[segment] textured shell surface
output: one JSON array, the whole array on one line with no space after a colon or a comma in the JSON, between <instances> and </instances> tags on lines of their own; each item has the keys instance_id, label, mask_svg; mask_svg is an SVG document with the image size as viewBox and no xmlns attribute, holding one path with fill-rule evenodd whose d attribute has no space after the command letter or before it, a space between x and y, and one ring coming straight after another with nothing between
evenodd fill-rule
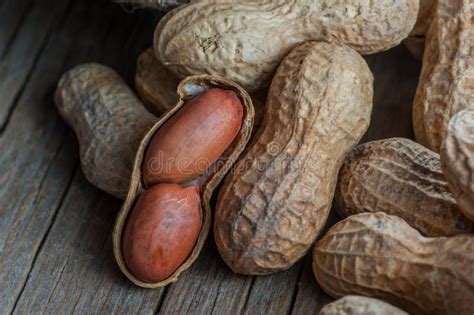
<instances>
[{"instance_id":1,"label":"textured shell surface","mask_svg":"<svg viewBox=\"0 0 474 315\"><path fill-rule=\"evenodd\" d=\"M474 221L474 110L463 110L453 116L449 123L446 137L441 148L441 160L443 172L447 180L449 187L453 194L459 206L467 217Z\"/></svg>"},{"instance_id":2,"label":"textured shell surface","mask_svg":"<svg viewBox=\"0 0 474 315\"><path fill-rule=\"evenodd\" d=\"M449 190L441 168L440 158L438 154L409 139L397 138L390 138L361 144L352 150L347 156L339 174L339 178L335 198L338 212L344 217L363 212L383 212L401 217L426 236L448 236L463 233L468 233L473 231L474 224L464 216Z\"/></svg>"},{"instance_id":3,"label":"textured shell surface","mask_svg":"<svg viewBox=\"0 0 474 315\"><path fill-rule=\"evenodd\" d=\"M466 315L474 313L474 305L472 301L474 294L474 237L471 233L449 237L426 238L400 218L379 212L377 213L364 213L351 216L335 224L315 247L313 253L313 270L318 282L325 292L335 297L340 297L352 294L362 295L380 299L403 309L412 314L455 314Z\"/></svg>"},{"instance_id":4,"label":"textured shell surface","mask_svg":"<svg viewBox=\"0 0 474 315\"><path fill-rule=\"evenodd\" d=\"M365 61L356 51L348 47L324 42L316 43L305 43L294 49L284 60L277 71L269 91L262 125L256 136L226 179L218 195L215 218L214 235L219 252L229 267L235 272L246 274L266 274L288 268L307 252L326 222L330 208L337 178L337 173L345 155L360 139L368 127L372 107L373 77Z\"/></svg>"},{"instance_id":5,"label":"textured shell surface","mask_svg":"<svg viewBox=\"0 0 474 315\"><path fill-rule=\"evenodd\" d=\"M348 295L329 304L322 308L319 315L385 315L407 315L408 313L394 306L382 301L372 298L362 296Z\"/></svg>"},{"instance_id":6,"label":"textured shell surface","mask_svg":"<svg viewBox=\"0 0 474 315\"><path fill-rule=\"evenodd\" d=\"M413 106L413 124L416 140L434 151L439 152L440 146L446 133L448 122L453 115L464 109L474 109L474 103L472 99L474 92L474 7L473 1L457 0L439 0L433 9L432 20L426 36L426 46L423 61L422 70Z\"/></svg>"},{"instance_id":7,"label":"textured shell surface","mask_svg":"<svg viewBox=\"0 0 474 315\"><path fill-rule=\"evenodd\" d=\"M83 171L87 179L95 186L121 199L125 198L127 194L135 156L138 147L143 136L156 120L155 116L149 113L127 85L114 70L100 64L90 63L74 67L63 75L58 84L55 97L56 106L64 119L74 130L79 140L81 163Z\"/></svg>"},{"instance_id":8,"label":"textured shell surface","mask_svg":"<svg viewBox=\"0 0 474 315\"><path fill-rule=\"evenodd\" d=\"M230 79L240 84L249 92L268 86L279 63L292 48L310 40L321 40L339 42L349 46L361 53L367 54L385 50L397 45L408 35L416 21L419 0L390 0L368 1L354 0L344 1L322 0L262 0L258 1L212 0L205 0L180 7L168 13L160 22L155 30L154 47L158 59L180 77L204 73L219 75Z\"/></svg>"}]
</instances>

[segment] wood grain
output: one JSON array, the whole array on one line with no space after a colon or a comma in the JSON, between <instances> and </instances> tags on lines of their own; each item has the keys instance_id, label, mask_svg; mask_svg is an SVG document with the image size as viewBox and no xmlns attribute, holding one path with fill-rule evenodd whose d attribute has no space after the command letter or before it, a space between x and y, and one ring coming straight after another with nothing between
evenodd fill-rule
<instances>
[{"instance_id":1,"label":"wood grain","mask_svg":"<svg viewBox=\"0 0 474 315\"><path fill-rule=\"evenodd\" d=\"M73 65L88 61L101 61L117 70L131 82L138 53L151 45L153 25L160 16L152 12L139 10L129 15L107 0L62 1L56 0L39 2L27 0L0 0L0 110L0 126L4 126L0 138L0 254L0 313L105 313L222 314L233 313L302 314L315 313L331 300L318 286L311 271L311 262L309 256L286 271L265 277L247 277L233 274L220 259L211 236L196 263L174 283L161 290L148 290L136 288L121 275L113 260L110 234L120 202L94 188L86 181L78 167L78 149L74 134L59 117L54 106L52 95L59 76ZM366 58L375 76L375 99L372 123L363 141L395 136L412 137L411 122L411 107L420 67L404 47L400 47Z\"/></svg>"},{"instance_id":2,"label":"wood grain","mask_svg":"<svg viewBox=\"0 0 474 315\"><path fill-rule=\"evenodd\" d=\"M27 13L31 7L31 1L20 1L10 0L8 1L1 1L0 8L0 58L4 55L10 43L11 44Z\"/></svg>"},{"instance_id":3,"label":"wood grain","mask_svg":"<svg viewBox=\"0 0 474 315\"><path fill-rule=\"evenodd\" d=\"M0 88L0 99L2 99L0 107L0 131L4 129L11 113L16 104L17 99L27 83L32 71L36 64L40 53L44 47L45 42L52 32L58 29L63 21L62 17L67 9L70 1L62 1L52 7L47 1L35 1L26 8L26 12L17 11L12 15L24 15L21 26L20 24L10 37L10 42L3 48L5 53L1 54L2 44L0 38L0 56L4 56L0 59L0 78L3 78ZM6 30L1 29L0 33L8 35L8 26ZM3 12L8 13L8 7ZM16 1L19 3L25 2L23 1Z\"/></svg>"},{"instance_id":4,"label":"wood grain","mask_svg":"<svg viewBox=\"0 0 474 315\"><path fill-rule=\"evenodd\" d=\"M96 192L99 197L94 198L90 193L91 186L83 180L78 183L83 195L70 197L69 184L77 164L77 141L57 114L52 98L52 94L59 76L72 65L89 60L97 60L105 53L114 54L120 47L131 48L116 40L107 41L112 17L123 13L118 9L108 14L108 18L104 18L104 1L98 4L77 2L68 15L62 19L67 22L49 39L42 53L7 127L0 140L1 156L1 214L0 218L2 242L0 260L3 267L0 272L1 283L0 308L3 312L11 312L16 304L16 311L22 313L58 309L72 311L71 305L60 301L54 294L63 278L56 275L70 276L74 278L67 286L76 287L76 275L87 281L91 279L83 276L90 268L90 264L80 264L81 258L95 261L97 257L85 252L75 252L72 260L75 264L73 270L67 271L68 255L62 256L58 254L63 244L68 252L74 248L70 241L75 239L66 233L78 233L80 227L90 225L90 220L99 209L89 206L105 195ZM68 218L75 228L68 226L51 227L51 223L67 211L62 208L57 212L65 194L71 199L77 210L90 214L86 219L76 221L73 216ZM116 270L112 258L111 250L107 251L99 251L108 257L109 264L104 276L121 279L125 297L118 300L119 294L108 297L110 303L101 303L100 307L108 306L113 309L124 305L121 300L129 298L128 285ZM108 238L119 202L107 203L115 211L103 213L108 216L102 219L110 225L106 228L100 226L93 238L85 240L85 246L93 246L99 237ZM136 16L125 23L115 23L116 32L129 35L134 30L132 26L138 25ZM137 46L137 50L129 49L136 55L144 46L133 39L129 44ZM75 301L67 293L64 298L70 303ZM153 18L148 17L147 28L151 28ZM141 302L143 292L139 291L135 294ZM143 305L135 300L129 305ZM109 242L103 248L112 249ZM144 303L153 309L153 303ZM81 243L81 236L74 242ZM102 283L95 278L95 285ZM64 289L62 293L75 290ZM22 298L15 302L21 292ZM149 293L160 296L160 292ZM117 273L110 277L110 271ZM79 273L78 266L84 267ZM161 299L153 297L154 302ZM78 199L84 203L75 203ZM45 295L53 298L44 299ZM55 246L48 247L49 242ZM53 259L60 259L57 263Z\"/></svg>"}]
</instances>

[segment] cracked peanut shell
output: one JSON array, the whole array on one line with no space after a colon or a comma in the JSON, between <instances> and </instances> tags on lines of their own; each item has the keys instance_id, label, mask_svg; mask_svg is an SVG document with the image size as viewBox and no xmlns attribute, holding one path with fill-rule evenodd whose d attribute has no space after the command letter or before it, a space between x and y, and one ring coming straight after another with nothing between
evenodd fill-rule
<instances>
[{"instance_id":1,"label":"cracked peanut shell","mask_svg":"<svg viewBox=\"0 0 474 315\"><path fill-rule=\"evenodd\" d=\"M177 105L165 113L148 131L142 139L135 157L131 182L127 197L117 217L113 232L113 243L114 255L120 269L128 279L138 286L146 288L156 288L164 286L177 280L180 274L189 268L199 255L209 232L211 221L211 215L210 200L214 190L235 162L244 149L250 137L253 125L254 111L250 97L241 87L231 81L215 76L203 75L190 77L182 81L178 87L179 101ZM200 207L202 222L198 238L189 256L167 279L152 283L142 281L136 278L128 269L123 257L122 246L122 234L129 214L133 209L138 198L145 189L142 179L142 166L146 150L154 135L165 122L172 118L175 113L186 104L189 99L213 87L234 91L241 100L244 112L241 128L234 140L215 164L215 167L211 166L207 172L199 178L201 203Z\"/></svg>"},{"instance_id":2,"label":"cracked peanut shell","mask_svg":"<svg viewBox=\"0 0 474 315\"><path fill-rule=\"evenodd\" d=\"M433 9L432 20L426 36L426 45L423 60L422 70L413 105L413 126L417 142L422 144L438 153L446 132L448 123L452 116L463 109L474 108L472 100L474 93L474 10L470 1L460 0L438 0Z\"/></svg>"},{"instance_id":3,"label":"cracked peanut shell","mask_svg":"<svg viewBox=\"0 0 474 315\"><path fill-rule=\"evenodd\" d=\"M340 171L335 199L338 212L344 217L363 212L382 212L400 217L423 234L427 236L447 236L473 232L473 224L462 213L449 190L448 186L441 169L441 164L439 155L417 143L408 139L398 138L392 138L360 144L348 154Z\"/></svg>"},{"instance_id":4,"label":"cracked peanut shell","mask_svg":"<svg viewBox=\"0 0 474 315\"><path fill-rule=\"evenodd\" d=\"M463 110L453 116L449 123L448 127L447 134L441 148L441 158L442 168L450 189L459 206L463 212L470 220L474 221L474 110Z\"/></svg>"},{"instance_id":5,"label":"cracked peanut shell","mask_svg":"<svg viewBox=\"0 0 474 315\"><path fill-rule=\"evenodd\" d=\"M157 25L154 37L154 50L159 60L180 77L196 74L206 73L218 75L228 78L242 85L247 91L251 92L268 86L279 63L294 47L311 40L337 42L347 45L363 54L368 54L386 50L399 44L411 31L416 21L419 4L419 0L389 0L367 1L357 0L343 1L321 0L263 0L259 1L211 0L204 0L180 7L168 13Z\"/></svg>"},{"instance_id":6,"label":"cracked peanut shell","mask_svg":"<svg viewBox=\"0 0 474 315\"><path fill-rule=\"evenodd\" d=\"M471 315L474 311L473 297L474 293L474 237L471 233L448 237L428 238L423 236L399 217L378 213L364 213L351 216L335 224L315 247L313 253L313 270L318 283L325 292L336 298L352 294L362 295L377 298L401 308L412 314L448 314Z\"/></svg>"},{"instance_id":7,"label":"cracked peanut shell","mask_svg":"<svg viewBox=\"0 0 474 315\"><path fill-rule=\"evenodd\" d=\"M373 77L364 59L353 49L338 44L321 42L310 42L295 48L281 63L270 87L262 125L252 143L227 177L218 195L214 226L214 236L220 254L228 266L235 272L243 274L267 274L288 268L307 252L324 226L329 213L337 179L337 174L345 156L358 142L368 127L372 108L373 86Z\"/></svg>"},{"instance_id":8,"label":"cracked peanut shell","mask_svg":"<svg viewBox=\"0 0 474 315\"><path fill-rule=\"evenodd\" d=\"M55 95L55 103L64 120L73 128L79 141L81 166L85 176L96 187L123 200L127 195L134 158L142 137L158 118L148 112L140 101L115 71L105 66L94 63L87 63L75 67L65 73L61 78L58 84Z\"/></svg>"}]
</instances>

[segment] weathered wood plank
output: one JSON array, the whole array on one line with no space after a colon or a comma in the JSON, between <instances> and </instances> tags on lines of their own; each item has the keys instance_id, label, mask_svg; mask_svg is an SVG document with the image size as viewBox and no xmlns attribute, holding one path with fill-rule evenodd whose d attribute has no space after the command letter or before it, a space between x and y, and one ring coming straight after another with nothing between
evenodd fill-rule
<instances>
[{"instance_id":1,"label":"weathered wood plank","mask_svg":"<svg viewBox=\"0 0 474 315\"><path fill-rule=\"evenodd\" d=\"M290 312L296 293L295 289L302 267L302 262L300 261L287 270L270 275L256 277L245 306L244 313L249 315L254 314L287 314Z\"/></svg>"},{"instance_id":2,"label":"weathered wood plank","mask_svg":"<svg viewBox=\"0 0 474 315\"><path fill-rule=\"evenodd\" d=\"M67 144L63 146L63 140L66 129L52 105L43 101L51 92L51 83L57 80L57 61L51 60L45 65L47 70L42 73L37 73L37 80L30 85L20 99L18 107L11 120L11 128L7 128L0 138L0 215L0 284L0 308L7 313L12 309L16 299L22 288L38 249L64 194L77 162L77 150Z\"/></svg>"},{"instance_id":3,"label":"weathered wood plank","mask_svg":"<svg viewBox=\"0 0 474 315\"><path fill-rule=\"evenodd\" d=\"M329 296L317 285L312 269L312 262L311 255L307 255L305 259L302 273L297 286L297 293L292 310L292 314L318 314L322 307L332 301L334 299Z\"/></svg>"},{"instance_id":4,"label":"weathered wood plank","mask_svg":"<svg viewBox=\"0 0 474 315\"><path fill-rule=\"evenodd\" d=\"M46 40L50 35L53 30L57 30L62 21L62 17L69 4L69 1L58 1L53 5L48 1L34 1L16 35L12 42L9 46L0 62L0 78L2 78L0 86L0 98L2 101L0 104L0 131L3 130L16 103L17 98L21 93L37 60ZM24 0L18 1L18 3L28 3Z\"/></svg>"},{"instance_id":5,"label":"weathered wood plank","mask_svg":"<svg viewBox=\"0 0 474 315\"><path fill-rule=\"evenodd\" d=\"M14 312L19 314L44 312L51 313L153 313L159 304L163 290L145 290L132 286L119 271L113 258L110 234L120 202L95 189L87 182L79 171L76 175L45 240L38 253ZM147 23L140 22L141 28L146 26L149 30L141 30L142 39L126 40L140 18L136 16L128 16L104 0L101 5L78 1L74 6L68 23L58 35L54 35L47 46L32 77L32 82L36 82L36 75L49 69L49 62L55 61L61 65L60 71L55 71L55 80L49 83L52 90L60 74L66 69L80 62L98 60L106 61L119 51L128 52L116 60L121 65L133 63L142 47L149 45L152 30L149 19ZM54 108L50 94L46 101ZM65 141L70 141L74 137L71 132ZM132 62L128 61L127 54L133 54ZM58 41L65 47L57 47ZM110 37L123 40L110 40Z\"/></svg>"},{"instance_id":6,"label":"weathered wood plank","mask_svg":"<svg viewBox=\"0 0 474 315\"><path fill-rule=\"evenodd\" d=\"M9 45L14 39L18 29L27 14L28 11L31 7L31 1L23 1L11 0L4 2L5 1L0 2L0 61L5 52Z\"/></svg>"},{"instance_id":7,"label":"weathered wood plank","mask_svg":"<svg viewBox=\"0 0 474 315\"><path fill-rule=\"evenodd\" d=\"M69 144L72 138L70 136L64 146L65 125L58 116L52 102L52 91L61 72L58 68L62 62L53 55L43 57L42 63L19 101L19 106L12 117L11 125L0 138L0 175L0 210L0 263L2 267L0 271L1 286L0 291L0 310L7 312L11 310L18 294L22 288L38 249L64 194L77 163L77 148ZM56 43L58 50L67 48ZM9 78L10 72L4 75ZM58 4L59 7L68 3Z\"/></svg>"},{"instance_id":8,"label":"weathered wood plank","mask_svg":"<svg viewBox=\"0 0 474 315\"><path fill-rule=\"evenodd\" d=\"M224 263L219 257L212 238L209 238L199 258L187 272L183 273L176 283L171 284L159 314L238 314L243 308L245 300L242 300L242 296L246 296L251 284L252 277L247 277L234 274L226 267Z\"/></svg>"},{"instance_id":9,"label":"weathered wood plank","mask_svg":"<svg viewBox=\"0 0 474 315\"><path fill-rule=\"evenodd\" d=\"M122 314L135 313L152 314L160 301L162 290L146 290L135 287L122 275L116 266L113 256L110 231L120 202L94 188L88 183L79 170L65 199L34 265L23 293L19 300L14 313L19 314L48 313L54 314L59 313L101 313L105 314L114 313Z\"/></svg>"}]
</instances>

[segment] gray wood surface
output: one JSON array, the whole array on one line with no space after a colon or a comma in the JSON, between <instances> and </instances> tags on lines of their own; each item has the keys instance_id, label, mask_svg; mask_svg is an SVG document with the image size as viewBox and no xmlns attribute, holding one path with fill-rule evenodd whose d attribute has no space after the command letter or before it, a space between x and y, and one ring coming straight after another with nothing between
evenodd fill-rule
<instances>
[{"instance_id":1,"label":"gray wood surface","mask_svg":"<svg viewBox=\"0 0 474 315\"><path fill-rule=\"evenodd\" d=\"M197 262L174 283L163 289L147 290L134 287L118 270L112 255L111 230L121 202L91 186L83 176L78 160L78 145L74 134L58 115L53 102L54 88L61 74L74 65L89 61L101 62L113 67L131 83L138 54L151 44L153 27L160 16L155 12L139 10L131 14L107 0L51 0L45 1L23 0L0 0L0 279L0 314L62 313L225 314L313 314L332 299L318 287L311 270L311 260L308 256L286 271L267 276L250 277L233 274L220 259L211 236ZM395 136L412 137L411 106L421 65L411 57L403 46L386 52L366 57L375 77L375 101L372 123L363 141ZM333 214L330 225L338 219Z\"/></svg>"}]
</instances>

